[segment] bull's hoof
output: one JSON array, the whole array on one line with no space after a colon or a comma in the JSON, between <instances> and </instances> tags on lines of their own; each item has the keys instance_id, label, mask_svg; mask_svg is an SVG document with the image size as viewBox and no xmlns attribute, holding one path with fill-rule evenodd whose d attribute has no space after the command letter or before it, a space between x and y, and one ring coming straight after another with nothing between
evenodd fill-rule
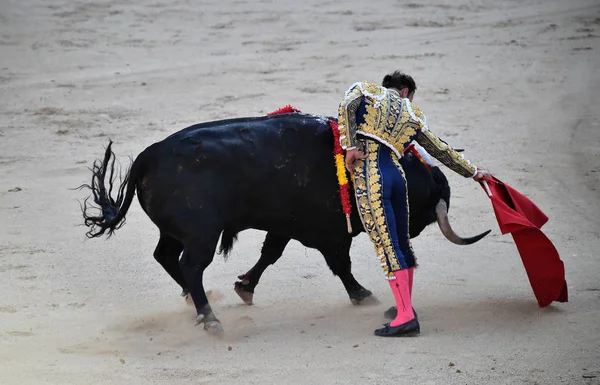
<instances>
[{"instance_id":1,"label":"bull's hoof","mask_svg":"<svg viewBox=\"0 0 600 385\"><path fill-rule=\"evenodd\" d=\"M203 324L204 330L206 330L208 334L215 336L220 336L224 334L224 330L220 322L214 315L211 313L207 315L199 314L196 319L196 326Z\"/></svg>"},{"instance_id":2,"label":"bull's hoof","mask_svg":"<svg viewBox=\"0 0 600 385\"><path fill-rule=\"evenodd\" d=\"M249 278L248 280L246 276L248 273L245 274L237 276L239 277L237 278L241 280L241 284L244 285L248 285L250 283Z\"/></svg>"},{"instance_id":3,"label":"bull's hoof","mask_svg":"<svg viewBox=\"0 0 600 385\"><path fill-rule=\"evenodd\" d=\"M397 314L397 309L394 305L384 312L384 318L389 320L393 320L396 318Z\"/></svg>"},{"instance_id":4,"label":"bull's hoof","mask_svg":"<svg viewBox=\"0 0 600 385\"><path fill-rule=\"evenodd\" d=\"M239 297L243 300L245 304L250 305L254 304L253 303L253 295L254 293L247 290L244 287L243 281L241 282L236 282L234 285L234 290Z\"/></svg>"},{"instance_id":5,"label":"bull's hoof","mask_svg":"<svg viewBox=\"0 0 600 385\"><path fill-rule=\"evenodd\" d=\"M396 306L393 306L384 312L384 318L388 319L389 320L394 320L397 316L397 310ZM415 318L418 318L415 310L414 307L412 308Z\"/></svg>"},{"instance_id":6,"label":"bull's hoof","mask_svg":"<svg viewBox=\"0 0 600 385\"><path fill-rule=\"evenodd\" d=\"M356 292L351 295L350 299L353 305L363 305L378 304L379 300L372 294L372 292L363 288L363 289L360 290Z\"/></svg>"},{"instance_id":7,"label":"bull's hoof","mask_svg":"<svg viewBox=\"0 0 600 385\"><path fill-rule=\"evenodd\" d=\"M220 322L221 321L215 320L217 321L209 321L204 323L204 330L206 330L208 334L219 337L223 335L224 334L224 330Z\"/></svg>"}]
</instances>

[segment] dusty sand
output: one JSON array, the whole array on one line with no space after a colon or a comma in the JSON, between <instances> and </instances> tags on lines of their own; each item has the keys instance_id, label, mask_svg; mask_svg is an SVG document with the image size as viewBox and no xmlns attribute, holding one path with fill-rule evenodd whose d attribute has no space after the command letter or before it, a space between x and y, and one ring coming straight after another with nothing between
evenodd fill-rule
<instances>
[{"instance_id":1,"label":"dusty sand","mask_svg":"<svg viewBox=\"0 0 600 385\"><path fill-rule=\"evenodd\" d=\"M417 3L344 1L97 1L93 2L3 0L0 11L0 384L411 384L600 384L600 210L599 206L600 144L600 5L596 0L556 1L426 1ZM227 333L221 341L193 326L194 312L179 296L179 289L151 256L159 234L135 200L125 226L111 240L86 240L78 203L88 193L69 190L91 179L87 167L102 154L109 137L123 165L147 146L192 123L236 116L260 115L289 103L306 112L333 115L344 90L357 79L379 82L384 74L399 68L412 74L418 82L416 101L427 114L430 127L458 147L467 148L466 156L532 198L551 218L544 228L566 264L571 302L538 309L512 238L500 235L489 201L478 185L445 169L453 190L451 217L456 231L466 235L492 228L493 233L476 245L461 248L446 241L434 225L413 242L421 265L416 274L414 302L424 331L414 339L379 339L372 335L393 300L364 233L353 242L353 270L358 280L383 300L378 306L354 307L317 252L292 242L276 267L267 270L255 294L255 307L244 306L232 290L235 279L257 260L263 232L243 232L227 263L218 256L205 274L213 306Z\"/></svg>"}]
</instances>

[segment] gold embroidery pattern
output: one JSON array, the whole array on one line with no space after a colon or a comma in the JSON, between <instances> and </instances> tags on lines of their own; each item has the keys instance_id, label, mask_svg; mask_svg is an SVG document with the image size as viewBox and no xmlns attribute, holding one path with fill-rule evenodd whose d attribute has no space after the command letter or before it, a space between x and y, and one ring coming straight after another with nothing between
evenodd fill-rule
<instances>
[{"instance_id":1,"label":"gold embroidery pattern","mask_svg":"<svg viewBox=\"0 0 600 385\"><path fill-rule=\"evenodd\" d=\"M360 88L355 86L348 94L340 104L338 112L338 126L342 137L340 140L342 148L350 147L356 145L356 112L361 102L363 96Z\"/></svg>"},{"instance_id":2,"label":"gold embroidery pattern","mask_svg":"<svg viewBox=\"0 0 600 385\"><path fill-rule=\"evenodd\" d=\"M383 95L383 88L380 87L373 83L366 82L362 82L363 88L367 94L375 95L375 96L379 97Z\"/></svg>"},{"instance_id":3,"label":"gold embroidery pattern","mask_svg":"<svg viewBox=\"0 0 600 385\"><path fill-rule=\"evenodd\" d=\"M395 133L394 142L402 145L402 149L397 149L402 153L407 145L413 140L421 128L418 122L413 121L410 117L407 106L406 104L400 101L401 105L400 106L401 111L400 118L397 123L397 127L400 127L400 129L394 128L392 132Z\"/></svg>"},{"instance_id":4,"label":"gold embroidery pattern","mask_svg":"<svg viewBox=\"0 0 600 385\"><path fill-rule=\"evenodd\" d=\"M398 153L402 153L407 145L412 141L419 131L420 127L418 123L411 119L407 107L396 92L387 92L386 97L379 100L369 96L367 93L364 98L366 105L366 113L363 117L365 122L359 125L358 129L367 134L381 139L382 142L387 143L395 149ZM377 96L383 96L384 92L383 88L371 83L363 83L363 89Z\"/></svg>"},{"instance_id":5,"label":"gold embroidery pattern","mask_svg":"<svg viewBox=\"0 0 600 385\"><path fill-rule=\"evenodd\" d=\"M371 240L375 246L376 255L381 258L379 259L385 274L388 279L394 279L393 272L401 269L396 253L392 244L391 238L387 224L383 205L381 177L378 167L378 156L380 144L373 141L367 141L366 146L367 146L366 153L369 156L364 160L357 161L354 168L354 184L358 210L365 229Z\"/></svg>"}]
</instances>

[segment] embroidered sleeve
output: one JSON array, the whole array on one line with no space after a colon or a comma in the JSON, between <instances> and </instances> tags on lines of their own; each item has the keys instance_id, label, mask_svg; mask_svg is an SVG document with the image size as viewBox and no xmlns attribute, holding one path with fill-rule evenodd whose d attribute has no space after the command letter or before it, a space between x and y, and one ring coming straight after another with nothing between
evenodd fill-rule
<instances>
[{"instance_id":1,"label":"embroidered sleeve","mask_svg":"<svg viewBox=\"0 0 600 385\"><path fill-rule=\"evenodd\" d=\"M472 177L476 175L477 168L465 159L463 155L456 151L449 145L434 134L424 125L415 139L426 151L446 166L455 172L465 177Z\"/></svg>"},{"instance_id":2,"label":"embroidered sleeve","mask_svg":"<svg viewBox=\"0 0 600 385\"><path fill-rule=\"evenodd\" d=\"M354 148L356 145L356 112L364 96L359 85L353 85L346 93L344 98L339 106L338 119L338 123L340 134L340 143L342 148L345 149Z\"/></svg>"}]
</instances>

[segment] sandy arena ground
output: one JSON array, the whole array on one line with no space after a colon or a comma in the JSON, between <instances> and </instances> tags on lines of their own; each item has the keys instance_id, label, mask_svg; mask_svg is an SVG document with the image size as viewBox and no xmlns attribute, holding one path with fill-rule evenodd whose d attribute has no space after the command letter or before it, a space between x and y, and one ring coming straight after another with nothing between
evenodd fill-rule
<instances>
[{"instance_id":1,"label":"sandy arena ground","mask_svg":"<svg viewBox=\"0 0 600 385\"><path fill-rule=\"evenodd\" d=\"M129 1L1 0L0 9L0 384L600 384L600 150L600 3L596 0L427 0L411 3L400 1ZM78 202L89 193L69 189L90 181L89 167L112 138L117 155L124 165L147 146L193 123L230 117L261 115L289 103L306 112L334 115L341 96L353 81L380 81L384 74L398 68L412 74L419 85L415 101L427 114L430 127L457 147L467 148L466 156L531 198L551 219L543 230L555 244L566 266L571 302L539 309L511 236L501 236L489 200L478 185L445 169L453 190L452 222L458 232L467 236L491 228L492 234L473 246L461 247L447 242L434 224L413 242L421 266L416 273L414 299L423 334L413 339L384 339L373 337L373 329L385 322L381 314L393 301L365 233L355 240L352 250L354 276L383 302L377 305L353 307L339 280L331 274L320 254L293 241L276 267L268 269L256 291L254 307L244 306L232 289L237 276L256 263L264 232L244 231L228 262L217 256L205 275L215 313L222 320L226 335L219 341L194 326L195 311L179 297L179 289L152 257L159 233L134 200L126 225L111 239L86 240Z\"/></svg>"}]
</instances>

